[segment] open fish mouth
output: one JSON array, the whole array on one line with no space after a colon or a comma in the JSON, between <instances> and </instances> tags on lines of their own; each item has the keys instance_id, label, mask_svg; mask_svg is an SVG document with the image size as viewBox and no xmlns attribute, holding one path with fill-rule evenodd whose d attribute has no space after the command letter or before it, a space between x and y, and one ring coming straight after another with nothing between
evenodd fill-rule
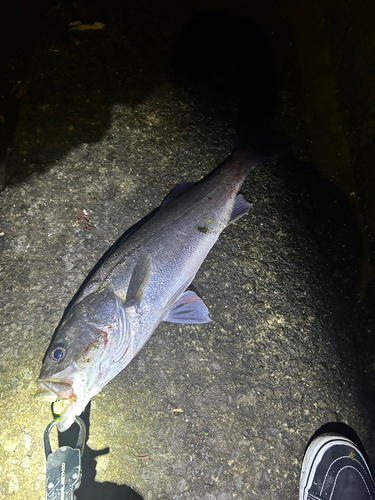
<instances>
[{"instance_id":1,"label":"open fish mouth","mask_svg":"<svg viewBox=\"0 0 375 500\"><path fill-rule=\"evenodd\" d=\"M53 402L57 400L65 400L74 401L77 399L74 393L73 389L72 384L64 382L57 381L52 379L39 379L37 382L38 388L34 396L36 400L42 401Z\"/></svg>"}]
</instances>

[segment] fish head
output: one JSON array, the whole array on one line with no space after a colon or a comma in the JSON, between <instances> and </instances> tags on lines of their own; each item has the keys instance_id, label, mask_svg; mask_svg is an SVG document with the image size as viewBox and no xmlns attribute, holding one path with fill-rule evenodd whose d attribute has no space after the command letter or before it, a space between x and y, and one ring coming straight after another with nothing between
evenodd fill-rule
<instances>
[{"instance_id":1,"label":"fish head","mask_svg":"<svg viewBox=\"0 0 375 500\"><path fill-rule=\"evenodd\" d=\"M75 420L76 416L81 414L90 400L123 368L123 362L130 350L125 317L122 302L111 289L103 292L95 293L85 299L72 308L67 317L55 334L55 339L46 354L37 383L38 388L35 396L36 400L53 402L62 400L64 409L58 424L58 430L62 432L68 429Z\"/></svg>"}]
</instances>

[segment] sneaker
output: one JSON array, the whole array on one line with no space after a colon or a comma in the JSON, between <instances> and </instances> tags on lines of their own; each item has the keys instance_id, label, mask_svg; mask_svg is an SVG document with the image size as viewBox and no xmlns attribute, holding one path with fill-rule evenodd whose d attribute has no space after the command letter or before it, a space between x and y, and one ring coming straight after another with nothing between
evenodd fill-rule
<instances>
[{"instance_id":1,"label":"sneaker","mask_svg":"<svg viewBox=\"0 0 375 500\"><path fill-rule=\"evenodd\" d=\"M312 441L308 447L302 465L300 483L300 500L375 500L375 483L366 460L356 445L351 441L343 436L331 434L322 434Z\"/></svg>"}]
</instances>

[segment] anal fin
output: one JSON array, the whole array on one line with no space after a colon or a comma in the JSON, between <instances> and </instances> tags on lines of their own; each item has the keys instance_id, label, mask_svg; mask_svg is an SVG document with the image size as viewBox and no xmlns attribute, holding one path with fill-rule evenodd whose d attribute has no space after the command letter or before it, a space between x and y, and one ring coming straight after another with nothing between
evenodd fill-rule
<instances>
[{"instance_id":1,"label":"anal fin","mask_svg":"<svg viewBox=\"0 0 375 500\"><path fill-rule=\"evenodd\" d=\"M242 194L238 194L236 197L234 206L228 225L234 222L247 213L252 206L244 197Z\"/></svg>"}]
</instances>

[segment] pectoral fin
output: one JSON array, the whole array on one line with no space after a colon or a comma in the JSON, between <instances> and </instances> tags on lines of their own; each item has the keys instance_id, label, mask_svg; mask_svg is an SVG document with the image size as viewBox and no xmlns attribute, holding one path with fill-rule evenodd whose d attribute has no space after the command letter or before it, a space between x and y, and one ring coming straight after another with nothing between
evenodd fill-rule
<instances>
[{"instance_id":1,"label":"pectoral fin","mask_svg":"<svg viewBox=\"0 0 375 500\"><path fill-rule=\"evenodd\" d=\"M141 303L147 286L150 280L152 269L151 258L149 254L143 254L138 260L135 266L130 280L125 302L125 307L133 306L137 309L139 308Z\"/></svg>"},{"instance_id":2,"label":"pectoral fin","mask_svg":"<svg viewBox=\"0 0 375 500\"><path fill-rule=\"evenodd\" d=\"M250 208L251 208L252 204L251 204L246 200L242 194L240 194L236 196L236 197L234 206L228 225L235 221L247 213Z\"/></svg>"},{"instance_id":3,"label":"pectoral fin","mask_svg":"<svg viewBox=\"0 0 375 500\"><path fill-rule=\"evenodd\" d=\"M189 290L184 292L180 298L174 303L168 315L164 320L165 321L174 323L195 324L210 322L209 313L208 309L202 300L192 291Z\"/></svg>"}]
</instances>

